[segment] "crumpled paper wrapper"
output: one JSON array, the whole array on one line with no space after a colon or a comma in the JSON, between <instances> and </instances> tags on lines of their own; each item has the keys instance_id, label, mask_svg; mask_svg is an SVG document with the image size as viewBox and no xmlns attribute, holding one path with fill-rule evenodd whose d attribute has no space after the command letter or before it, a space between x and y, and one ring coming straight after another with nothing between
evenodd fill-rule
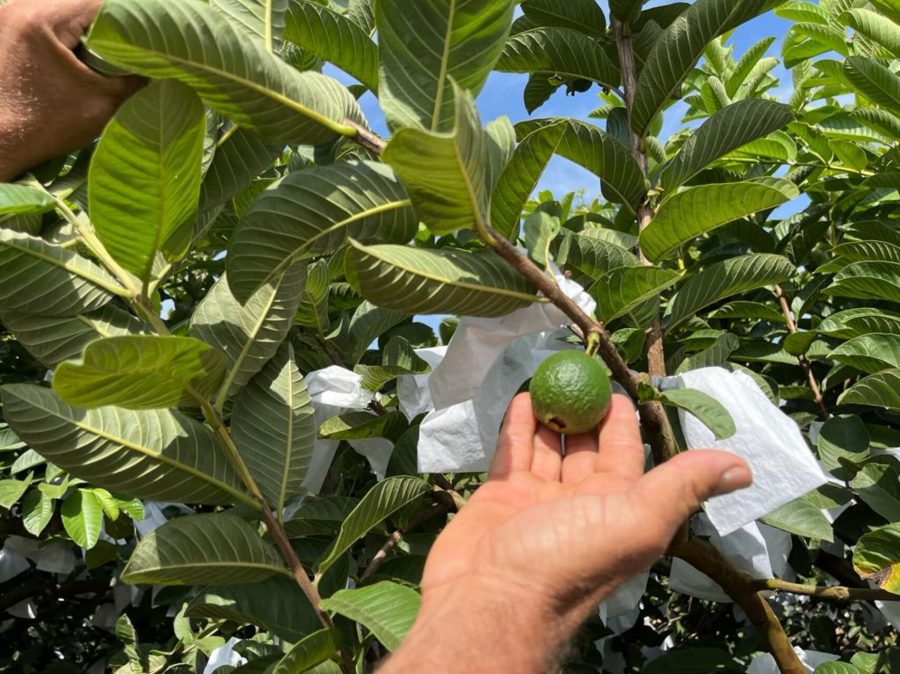
<instances>
[{"instance_id":1,"label":"crumpled paper wrapper","mask_svg":"<svg viewBox=\"0 0 900 674\"><path fill-rule=\"evenodd\" d=\"M716 440L712 432L694 416L682 410L678 412L684 438L689 448L713 448L732 452L747 461L753 474L753 485L738 492L710 499L704 510L720 535L726 535L735 531L825 483L826 477L806 443L796 423L771 403L751 377L739 371L730 372L718 366L691 371L658 381L660 389L693 388L712 396L730 412L737 430L730 438Z\"/></svg>"},{"instance_id":2,"label":"crumpled paper wrapper","mask_svg":"<svg viewBox=\"0 0 900 674\"><path fill-rule=\"evenodd\" d=\"M839 659L838 655L814 651L807 651L795 646L794 650L809 674L811 674L816 668L825 663L835 661ZM766 653L754 657L747 670L747 674L781 674L772 655Z\"/></svg>"},{"instance_id":3,"label":"crumpled paper wrapper","mask_svg":"<svg viewBox=\"0 0 900 674\"><path fill-rule=\"evenodd\" d=\"M396 390L399 408L410 422L421 413L426 413L434 409L428 382L432 373L410 375L402 375L397 380ZM444 346L416 349L415 353L429 364L433 371L439 366L446 354L448 347Z\"/></svg>"},{"instance_id":4,"label":"crumpled paper wrapper","mask_svg":"<svg viewBox=\"0 0 900 674\"><path fill-rule=\"evenodd\" d=\"M791 535L766 524L751 523L725 536L720 535L704 514L698 514L692 522L692 529L697 535L709 538L709 542L736 568L759 578L788 578L793 575L787 562L791 547ZM681 559L674 558L672 562L669 585L672 590L702 599L726 603L732 601L717 583Z\"/></svg>"},{"instance_id":5,"label":"crumpled paper wrapper","mask_svg":"<svg viewBox=\"0 0 900 674\"><path fill-rule=\"evenodd\" d=\"M601 603L598 610L599 616L605 625L617 635L621 634L633 627L640 613L640 601L644 594L649 577L649 570L636 575L621 586Z\"/></svg>"}]
</instances>

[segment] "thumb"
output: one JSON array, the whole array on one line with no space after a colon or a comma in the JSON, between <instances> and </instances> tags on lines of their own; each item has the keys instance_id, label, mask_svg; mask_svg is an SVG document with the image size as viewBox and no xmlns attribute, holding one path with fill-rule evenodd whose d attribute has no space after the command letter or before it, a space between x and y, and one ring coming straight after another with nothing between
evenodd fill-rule
<instances>
[{"instance_id":1,"label":"thumb","mask_svg":"<svg viewBox=\"0 0 900 674\"><path fill-rule=\"evenodd\" d=\"M637 490L648 505L655 510L660 522L673 531L697 510L702 502L713 496L726 494L749 486L752 481L750 470L746 463L736 455L716 450L691 450L680 454L652 470L639 480Z\"/></svg>"}]
</instances>

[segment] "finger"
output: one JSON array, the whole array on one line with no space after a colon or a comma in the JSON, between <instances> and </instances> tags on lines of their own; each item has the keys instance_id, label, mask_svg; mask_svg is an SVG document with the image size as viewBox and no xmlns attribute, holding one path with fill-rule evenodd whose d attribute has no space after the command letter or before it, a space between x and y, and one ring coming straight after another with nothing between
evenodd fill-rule
<instances>
[{"instance_id":1,"label":"finger","mask_svg":"<svg viewBox=\"0 0 900 674\"><path fill-rule=\"evenodd\" d=\"M647 473L637 484L636 495L649 510L653 521L663 525L670 534L698 509L701 503L711 497L732 492L750 485L752 478L749 467L740 457L726 452L714 450L691 450L678 455Z\"/></svg>"},{"instance_id":2,"label":"finger","mask_svg":"<svg viewBox=\"0 0 900 674\"><path fill-rule=\"evenodd\" d=\"M563 483L570 483L579 482L595 472L595 467L598 457L598 439L596 430L591 432L575 435L566 436L566 455L562 458L561 479Z\"/></svg>"},{"instance_id":3,"label":"finger","mask_svg":"<svg viewBox=\"0 0 900 674\"><path fill-rule=\"evenodd\" d=\"M562 458L560 448L560 435L543 425L539 425L534 438L534 451L531 464L531 472L544 479L554 481L560 481Z\"/></svg>"},{"instance_id":4,"label":"finger","mask_svg":"<svg viewBox=\"0 0 900 674\"><path fill-rule=\"evenodd\" d=\"M612 473L637 480L644 472L644 450L634 406L627 396L615 393L612 397L610 408L600 427L599 436L599 453L596 458L595 471L600 472Z\"/></svg>"},{"instance_id":5,"label":"finger","mask_svg":"<svg viewBox=\"0 0 900 674\"><path fill-rule=\"evenodd\" d=\"M489 470L489 479L496 479L516 471L528 471L531 467L535 434L537 423L531 406L530 395L526 392L515 396L509 406L503 423L501 427L496 451Z\"/></svg>"}]
</instances>

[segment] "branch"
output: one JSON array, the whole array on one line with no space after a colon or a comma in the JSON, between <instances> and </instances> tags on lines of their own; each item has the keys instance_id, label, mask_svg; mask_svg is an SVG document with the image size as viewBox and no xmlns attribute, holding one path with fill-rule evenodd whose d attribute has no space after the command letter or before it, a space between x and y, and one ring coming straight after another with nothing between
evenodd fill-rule
<instances>
[{"instance_id":1,"label":"branch","mask_svg":"<svg viewBox=\"0 0 900 674\"><path fill-rule=\"evenodd\" d=\"M425 522L434 517L439 515L448 513L450 510L445 504L439 504L421 513L412 519L404 529L398 529L391 533L385 542L374 556L370 563L359 578L359 584L362 584L383 564L391 550L398 544L404 535L416 529Z\"/></svg>"},{"instance_id":2,"label":"branch","mask_svg":"<svg viewBox=\"0 0 900 674\"><path fill-rule=\"evenodd\" d=\"M829 413L824 403L823 396L820 388L812 370L811 364L809 360L805 355L801 354L798 359L805 372L816 403L819 408L819 415L822 420L827 420L829 417ZM787 323L788 328L791 334L797 333L797 327L792 314L789 304L781 286L776 284L774 287L775 294L779 301L780 306Z\"/></svg>"},{"instance_id":3,"label":"branch","mask_svg":"<svg viewBox=\"0 0 900 674\"><path fill-rule=\"evenodd\" d=\"M900 602L900 595L876 588L859 588L839 586L824 586L806 585L789 582L778 579L762 579L753 581L754 588L759 591L769 590L802 595L825 600L863 601L891 601Z\"/></svg>"}]
</instances>

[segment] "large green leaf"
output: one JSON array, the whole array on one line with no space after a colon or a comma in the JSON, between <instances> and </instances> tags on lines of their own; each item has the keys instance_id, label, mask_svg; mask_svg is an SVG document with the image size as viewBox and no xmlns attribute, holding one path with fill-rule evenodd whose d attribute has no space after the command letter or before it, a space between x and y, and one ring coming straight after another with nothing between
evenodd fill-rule
<instances>
[{"instance_id":1,"label":"large green leaf","mask_svg":"<svg viewBox=\"0 0 900 674\"><path fill-rule=\"evenodd\" d=\"M864 261L851 264L840 271L834 278L833 283L824 290L826 293L844 297L867 299L882 299L894 303L900 303L900 263L883 261Z\"/></svg>"},{"instance_id":2,"label":"large green leaf","mask_svg":"<svg viewBox=\"0 0 900 674\"><path fill-rule=\"evenodd\" d=\"M89 34L88 47L113 64L148 77L177 79L193 88L206 103L239 125L255 131L266 141L317 144L333 140L340 134L349 135L353 129L342 124L343 119L361 119L354 97L335 80L315 72L298 72L269 52L260 41L246 39L242 29L233 25L205 3L190 1L174 3L163 0L106 0Z\"/></svg>"},{"instance_id":3,"label":"large green leaf","mask_svg":"<svg viewBox=\"0 0 900 674\"><path fill-rule=\"evenodd\" d=\"M104 306L116 295L125 296L130 295L113 277L98 265L70 250L30 235L0 228L0 267L4 271L0 280L0 312L7 313L18 312L50 316L72 316Z\"/></svg>"},{"instance_id":4,"label":"large green leaf","mask_svg":"<svg viewBox=\"0 0 900 674\"><path fill-rule=\"evenodd\" d=\"M301 674L308 671L313 667L331 658L336 655L341 634L332 629L320 629L306 636L294 644L287 653L271 670L271 674Z\"/></svg>"},{"instance_id":5,"label":"large green leaf","mask_svg":"<svg viewBox=\"0 0 900 674\"><path fill-rule=\"evenodd\" d=\"M738 256L722 262L711 265L686 281L670 304L668 320L668 329L672 329L679 323L710 304L730 296L753 289L782 282L791 277L794 271L793 265L785 257L769 254Z\"/></svg>"},{"instance_id":6,"label":"large green leaf","mask_svg":"<svg viewBox=\"0 0 900 674\"><path fill-rule=\"evenodd\" d=\"M304 293L295 318L295 324L311 328L323 337L328 333L330 322L328 313L329 307L330 282L327 259L322 258L307 265L307 275Z\"/></svg>"},{"instance_id":7,"label":"large green leaf","mask_svg":"<svg viewBox=\"0 0 900 674\"><path fill-rule=\"evenodd\" d=\"M889 19L869 9L856 8L847 10L840 18L842 22L879 44L892 53L894 57L900 58L900 27Z\"/></svg>"},{"instance_id":8,"label":"large green leaf","mask_svg":"<svg viewBox=\"0 0 900 674\"><path fill-rule=\"evenodd\" d=\"M239 482L212 432L201 424L177 412L169 410L134 411L111 407L89 410L76 409L64 403L48 388L16 383L1 388L5 419L20 437L49 461L75 476L119 494L155 500L210 504L222 504L240 501L255 503L239 488Z\"/></svg>"},{"instance_id":9,"label":"large green leaf","mask_svg":"<svg viewBox=\"0 0 900 674\"><path fill-rule=\"evenodd\" d=\"M285 36L308 52L339 67L371 90L376 91L378 87L379 48L366 31L349 18L314 0L291 0L287 16Z\"/></svg>"},{"instance_id":10,"label":"large green leaf","mask_svg":"<svg viewBox=\"0 0 900 674\"><path fill-rule=\"evenodd\" d=\"M61 520L66 531L76 544L86 549L92 549L99 540L103 519L103 512L99 500L91 490L78 489L64 500L60 509Z\"/></svg>"},{"instance_id":11,"label":"large green leaf","mask_svg":"<svg viewBox=\"0 0 900 674\"><path fill-rule=\"evenodd\" d=\"M486 180L488 140L482 127L471 95L454 88L456 105L455 123L450 133L436 133L416 128L401 128L392 138L382 154L382 159L393 168L406 187L417 216L436 234L448 234L460 229L474 229L487 236L489 188Z\"/></svg>"},{"instance_id":12,"label":"large green leaf","mask_svg":"<svg viewBox=\"0 0 900 674\"><path fill-rule=\"evenodd\" d=\"M556 262L575 272L579 272L584 277L579 279L576 273L576 280L583 285L589 285L611 270L621 267L635 266L639 264L638 257L620 246L596 237L572 233L563 230L555 256Z\"/></svg>"},{"instance_id":13,"label":"large green leaf","mask_svg":"<svg viewBox=\"0 0 900 674\"><path fill-rule=\"evenodd\" d=\"M105 338L90 342L85 349L81 363L69 361L60 364L53 375L53 389L65 402L76 407L91 409L107 405L113 405L134 410L165 408L206 402L217 389L225 375L226 358L207 343L191 337L150 335L132 335Z\"/></svg>"},{"instance_id":14,"label":"large green leaf","mask_svg":"<svg viewBox=\"0 0 900 674\"><path fill-rule=\"evenodd\" d=\"M206 125L203 105L190 88L174 80L163 80L150 85L128 99L105 129L92 159L88 183L91 220L98 236L111 256L123 267L145 282L150 279L157 254L161 253L170 261L180 258L187 250L193 231L192 217L196 210L200 191L201 173L200 166Z\"/></svg>"},{"instance_id":15,"label":"large green leaf","mask_svg":"<svg viewBox=\"0 0 900 674\"><path fill-rule=\"evenodd\" d=\"M373 341L377 339L391 328L408 318L410 314L402 310L394 311L376 306L368 301L363 301L356 309L351 317L348 332L350 345L349 364L354 365L360 360Z\"/></svg>"},{"instance_id":16,"label":"large green leaf","mask_svg":"<svg viewBox=\"0 0 900 674\"><path fill-rule=\"evenodd\" d=\"M405 0L379 0L376 4L376 20L381 58L381 70L379 84L379 100L391 125L397 127L413 126L433 131L448 131L453 127L455 118L453 83L475 95L479 92L501 52L512 21L514 3L510 0L423 0L412 5Z\"/></svg>"},{"instance_id":17,"label":"large green leaf","mask_svg":"<svg viewBox=\"0 0 900 674\"><path fill-rule=\"evenodd\" d=\"M51 196L46 192L25 185L11 184L0 184L0 215L5 215L42 213L53 210L55 203Z\"/></svg>"},{"instance_id":18,"label":"large green leaf","mask_svg":"<svg viewBox=\"0 0 900 674\"><path fill-rule=\"evenodd\" d=\"M864 372L875 373L885 369L900 368L900 336L892 334L869 334L856 337L846 342L835 349L828 355L829 358L849 365Z\"/></svg>"},{"instance_id":19,"label":"large green leaf","mask_svg":"<svg viewBox=\"0 0 900 674\"><path fill-rule=\"evenodd\" d=\"M242 304L231 294L227 274L223 274L195 310L190 322L190 334L216 347L229 358L229 371L216 399L235 392L252 378L276 352L290 329L303 292L306 274L302 265L292 265L284 274L269 281L255 292Z\"/></svg>"},{"instance_id":20,"label":"large green leaf","mask_svg":"<svg viewBox=\"0 0 900 674\"><path fill-rule=\"evenodd\" d=\"M319 563L317 572L320 576L336 561L359 539L364 536L375 526L401 508L431 490L431 485L417 477L402 476L388 478L376 484L345 519L338 535L327 553Z\"/></svg>"},{"instance_id":21,"label":"large green leaf","mask_svg":"<svg viewBox=\"0 0 900 674\"><path fill-rule=\"evenodd\" d=\"M633 130L642 135L647 129L656 115L664 109L684 79L688 75L710 41L746 21L767 8L769 0L698 0L677 17L668 27L647 58L640 75L632 109L631 122Z\"/></svg>"},{"instance_id":22,"label":"large green leaf","mask_svg":"<svg viewBox=\"0 0 900 674\"><path fill-rule=\"evenodd\" d=\"M762 518L762 521L769 525L797 535L818 540L834 541L834 534L832 526L821 510L812 503L805 496L792 501L772 511Z\"/></svg>"},{"instance_id":23,"label":"large green leaf","mask_svg":"<svg viewBox=\"0 0 900 674\"><path fill-rule=\"evenodd\" d=\"M889 138L894 137L900 137L900 117L887 111L876 108L861 108L851 112L852 119L861 122L873 130L882 134Z\"/></svg>"},{"instance_id":24,"label":"large green leaf","mask_svg":"<svg viewBox=\"0 0 900 674\"><path fill-rule=\"evenodd\" d=\"M853 567L862 577L875 582L885 590L900 595L900 522L896 522L862 535L854 551L853 558Z\"/></svg>"},{"instance_id":25,"label":"large green leaf","mask_svg":"<svg viewBox=\"0 0 900 674\"><path fill-rule=\"evenodd\" d=\"M716 439L724 439L732 436L736 431L735 424L728 410L719 402L704 392L689 388L682 388L665 391L659 394L659 400L665 404L676 407L692 414L712 431Z\"/></svg>"},{"instance_id":26,"label":"large green leaf","mask_svg":"<svg viewBox=\"0 0 900 674\"><path fill-rule=\"evenodd\" d=\"M251 181L270 165L281 150L279 146L265 144L256 133L245 129L235 129L231 128L218 139L214 156L205 174L201 187L199 211L202 213L226 203L240 191L250 185Z\"/></svg>"},{"instance_id":27,"label":"large green leaf","mask_svg":"<svg viewBox=\"0 0 900 674\"><path fill-rule=\"evenodd\" d=\"M33 356L50 369L63 361L80 357L86 345L100 338L142 333L146 331L145 324L126 312L108 305L98 310L70 317L37 316L18 312L0 313L0 321Z\"/></svg>"},{"instance_id":28,"label":"large green leaf","mask_svg":"<svg viewBox=\"0 0 900 674\"><path fill-rule=\"evenodd\" d=\"M877 308L862 307L838 312L827 316L817 327L818 332L841 338L848 339L858 336L873 333L900 335L900 314L896 314Z\"/></svg>"},{"instance_id":29,"label":"large green leaf","mask_svg":"<svg viewBox=\"0 0 900 674\"><path fill-rule=\"evenodd\" d=\"M878 408L885 408L895 411L900 411L900 368L895 368L867 376L859 381L843 393L838 400L838 404L847 405L851 404L871 406Z\"/></svg>"},{"instance_id":30,"label":"large green leaf","mask_svg":"<svg viewBox=\"0 0 900 674\"><path fill-rule=\"evenodd\" d=\"M395 245L364 246L352 240L345 262L348 280L364 298L379 306L409 313L449 313L476 316L498 316L539 301L533 290L521 276L491 251L472 253L460 250L444 249L431 250Z\"/></svg>"},{"instance_id":31,"label":"large green leaf","mask_svg":"<svg viewBox=\"0 0 900 674\"><path fill-rule=\"evenodd\" d=\"M294 361L293 347L286 341L274 357L236 396L232 412L231 428L236 445L250 472L271 507L280 512L288 499L298 494L312 457L316 432L311 402L303 379Z\"/></svg>"},{"instance_id":32,"label":"large green leaf","mask_svg":"<svg viewBox=\"0 0 900 674\"><path fill-rule=\"evenodd\" d=\"M566 78L574 78L594 81L604 87L617 87L621 79L618 69L604 52L602 44L579 30L565 27L539 27L512 35L508 40L495 67L500 72L535 73Z\"/></svg>"},{"instance_id":33,"label":"large green leaf","mask_svg":"<svg viewBox=\"0 0 900 674\"><path fill-rule=\"evenodd\" d=\"M789 107L775 102L758 100L743 100L730 104L705 121L698 130L694 132L660 174L660 183L665 190L669 191L685 182L713 161L750 142L763 137L785 126L794 117Z\"/></svg>"},{"instance_id":34,"label":"large green leaf","mask_svg":"<svg viewBox=\"0 0 900 674\"><path fill-rule=\"evenodd\" d=\"M850 482L850 486L863 501L888 521L900 521L900 472L894 466L877 463L867 463L862 468Z\"/></svg>"},{"instance_id":35,"label":"large green leaf","mask_svg":"<svg viewBox=\"0 0 900 674\"><path fill-rule=\"evenodd\" d=\"M827 469L842 478L849 478L855 471L848 468L868 458L869 435L865 425L857 415L837 415L830 418L822 425L816 442L819 456Z\"/></svg>"},{"instance_id":36,"label":"large green leaf","mask_svg":"<svg viewBox=\"0 0 900 674\"><path fill-rule=\"evenodd\" d=\"M677 272L650 266L627 266L613 269L598 278L588 291L597 302L597 314L600 319L607 322L624 315L648 300L659 296L662 291L676 283L681 277Z\"/></svg>"},{"instance_id":37,"label":"large green leaf","mask_svg":"<svg viewBox=\"0 0 900 674\"><path fill-rule=\"evenodd\" d=\"M900 112L900 76L881 63L876 60L859 56L851 56L843 63L843 72L846 78L854 88L875 103L895 112Z\"/></svg>"},{"instance_id":38,"label":"large green leaf","mask_svg":"<svg viewBox=\"0 0 900 674\"><path fill-rule=\"evenodd\" d=\"M572 28L596 37L601 37L605 34L606 26L605 17L602 10L594 0L569 0L563 3L553 0L525 0L521 4L521 9L526 17L540 25Z\"/></svg>"},{"instance_id":39,"label":"large green leaf","mask_svg":"<svg viewBox=\"0 0 900 674\"><path fill-rule=\"evenodd\" d=\"M417 223L406 192L388 167L376 163L351 161L299 171L291 174L275 188L264 192L247 213L233 235L227 260L229 285L236 298L244 302L261 286L270 282L294 260L330 253L344 245L348 237L365 242L407 242L416 231Z\"/></svg>"},{"instance_id":40,"label":"large green leaf","mask_svg":"<svg viewBox=\"0 0 900 674\"><path fill-rule=\"evenodd\" d=\"M170 520L154 530L141 540L122 573L122 581L132 584L191 585L240 584L257 582L276 574L290 575L275 549L261 538L254 526L237 516L226 513L213 513L180 517Z\"/></svg>"},{"instance_id":41,"label":"large green leaf","mask_svg":"<svg viewBox=\"0 0 900 674\"><path fill-rule=\"evenodd\" d=\"M431 366L423 359L417 355L406 339L397 334L389 339L382 349L382 361L380 365L358 365L353 369L362 376L361 386L366 390L374 392L378 391L387 383L400 376L410 374L423 374L431 372Z\"/></svg>"},{"instance_id":42,"label":"large green leaf","mask_svg":"<svg viewBox=\"0 0 900 674\"><path fill-rule=\"evenodd\" d=\"M652 221L640 234L641 251L651 260L659 260L695 238L739 218L777 206L798 195L798 190L789 181L767 182L742 181L734 183L709 184L686 188L663 201Z\"/></svg>"},{"instance_id":43,"label":"large green leaf","mask_svg":"<svg viewBox=\"0 0 900 674\"><path fill-rule=\"evenodd\" d=\"M389 581L383 581L374 584L353 589L340 590L330 597L322 601L323 608L351 619L367 628L389 651L395 651L400 645L416 618L421 602L421 595L412 588Z\"/></svg>"},{"instance_id":44,"label":"large green leaf","mask_svg":"<svg viewBox=\"0 0 900 674\"><path fill-rule=\"evenodd\" d=\"M548 118L524 121L516 125L517 135L521 140L536 133L548 134L550 142L556 145L556 153L592 172L600 178L604 186L610 192L609 199L624 204L631 210L641 201L646 191L646 181L640 168L627 147L611 135L592 125L573 119Z\"/></svg>"},{"instance_id":45,"label":"large green leaf","mask_svg":"<svg viewBox=\"0 0 900 674\"><path fill-rule=\"evenodd\" d=\"M323 534L333 536L337 534L344 520L358 503L358 499L341 496L323 496L304 499L303 503L285 524L285 531L289 538L301 538L306 536Z\"/></svg>"},{"instance_id":46,"label":"large green leaf","mask_svg":"<svg viewBox=\"0 0 900 674\"><path fill-rule=\"evenodd\" d=\"M274 51L280 44L285 25L285 14L289 0L210 0L210 5L248 35L260 41L267 51Z\"/></svg>"}]
</instances>

